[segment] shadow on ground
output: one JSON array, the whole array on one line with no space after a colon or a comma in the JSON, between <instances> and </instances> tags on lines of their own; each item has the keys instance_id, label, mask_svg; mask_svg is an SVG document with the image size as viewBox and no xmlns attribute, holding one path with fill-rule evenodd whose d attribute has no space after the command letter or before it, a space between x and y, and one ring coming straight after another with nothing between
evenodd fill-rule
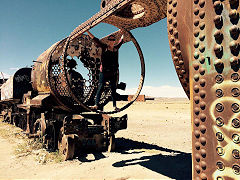
<instances>
[{"instance_id":1,"label":"shadow on ground","mask_svg":"<svg viewBox=\"0 0 240 180\"><path fill-rule=\"evenodd\" d=\"M191 180L192 178L192 168L191 153L187 153L170 149L164 148L159 146L131 140L130 139L118 138L116 142L117 144L117 152L124 154L129 154L128 150L133 150L134 154L134 150L138 149L157 150L162 151L164 154L169 153L169 155L156 154L128 160L120 161L113 164L114 167L124 167L134 165L140 165L151 170L156 172L173 179L186 180Z\"/></svg>"},{"instance_id":2,"label":"shadow on ground","mask_svg":"<svg viewBox=\"0 0 240 180\"><path fill-rule=\"evenodd\" d=\"M138 154L150 151L150 153L153 149L154 154L149 156L143 156L139 158L135 158L127 160L116 162L111 166L116 167L123 167L135 165L140 165L146 168L155 172L163 175L170 178L180 180L192 180L192 168L191 153L187 153L179 151L161 147L155 145L123 138L116 138L116 153L125 154ZM92 152L94 159L89 160L85 157L87 157L87 153L82 153L84 154L79 155L78 160L82 162L89 162L99 160L107 157L103 153L99 152ZM158 151L161 151L158 155Z\"/></svg>"}]
</instances>

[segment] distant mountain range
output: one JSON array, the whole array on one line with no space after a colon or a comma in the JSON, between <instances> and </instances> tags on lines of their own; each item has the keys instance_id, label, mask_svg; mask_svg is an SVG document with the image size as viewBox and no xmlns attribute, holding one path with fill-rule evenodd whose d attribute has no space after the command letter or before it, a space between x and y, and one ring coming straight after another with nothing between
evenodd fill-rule
<instances>
[{"instance_id":1,"label":"distant mountain range","mask_svg":"<svg viewBox=\"0 0 240 180\"><path fill-rule=\"evenodd\" d=\"M0 72L0 79L3 79L3 76L5 80L6 79L10 78L10 75L3 72Z\"/></svg>"}]
</instances>

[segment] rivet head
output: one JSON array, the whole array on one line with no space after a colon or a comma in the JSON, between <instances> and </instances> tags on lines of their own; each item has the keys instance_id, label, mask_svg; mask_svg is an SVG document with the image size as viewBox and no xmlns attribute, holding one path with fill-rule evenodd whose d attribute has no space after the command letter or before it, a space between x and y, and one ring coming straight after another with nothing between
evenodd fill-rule
<instances>
[{"instance_id":1,"label":"rivet head","mask_svg":"<svg viewBox=\"0 0 240 180\"><path fill-rule=\"evenodd\" d=\"M195 41L194 43L194 47L197 48L199 47L199 41Z\"/></svg>"},{"instance_id":2,"label":"rivet head","mask_svg":"<svg viewBox=\"0 0 240 180\"><path fill-rule=\"evenodd\" d=\"M205 46L203 44L199 49L202 54L205 50Z\"/></svg>"},{"instance_id":3,"label":"rivet head","mask_svg":"<svg viewBox=\"0 0 240 180\"><path fill-rule=\"evenodd\" d=\"M206 91L202 90L200 92L200 96L201 98L205 98L206 94Z\"/></svg>"},{"instance_id":4,"label":"rivet head","mask_svg":"<svg viewBox=\"0 0 240 180\"><path fill-rule=\"evenodd\" d=\"M200 176L201 180L207 180L207 175L204 173L203 172Z\"/></svg>"},{"instance_id":5,"label":"rivet head","mask_svg":"<svg viewBox=\"0 0 240 180\"><path fill-rule=\"evenodd\" d=\"M233 134L232 136L233 142L237 144L240 143L240 136L237 134Z\"/></svg>"},{"instance_id":6,"label":"rivet head","mask_svg":"<svg viewBox=\"0 0 240 180\"><path fill-rule=\"evenodd\" d=\"M198 63L194 63L193 66L195 70L198 70L199 68L199 64Z\"/></svg>"},{"instance_id":7,"label":"rivet head","mask_svg":"<svg viewBox=\"0 0 240 180\"><path fill-rule=\"evenodd\" d=\"M231 20L238 20L239 18L239 14L237 10L235 9L234 9L230 11L229 16Z\"/></svg>"},{"instance_id":8,"label":"rivet head","mask_svg":"<svg viewBox=\"0 0 240 180\"><path fill-rule=\"evenodd\" d=\"M232 151L232 154L235 159L239 159L240 158L240 154L239 150L235 149Z\"/></svg>"},{"instance_id":9,"label":"rivet head","mask_svg":"<svg viewBox=\"0 0 240 180\"><path fill-rule=\"evenodd\" d=\"M238 97L240 94L240 90L237 88L233 88L231 91L233 97Z\"/></svg>"},{"instance_id":10,"label":"rivet head","mask_svg":"<svg viewBox=\"0 0 240 180\"><path fill-rule=\"evenodd\" d=\"M177 56L174 56L173 59L176 63L179 59Z\"/></svg>"},{"instance_id":11,"label":"rivet head","mask_svg":"<svg viewBox=\"0 0 240 180\"><path fill-rule=\"evenodd\" d=\"M201 170L199 165L197 165L196 164L195 169L198 174L202 171Z\"/></svg>"},{"instance_id":12,"label":"rivet head","mask_svg":"<svg viewBox=\"0 0 240 180\"><path fill-rule=\"evenodd\" d=\"M205 169L206 171L207 165L205 161L201 161L200 164L200 165L204 171Z\"/></svg>"},{"instance_id":13,"label":"rivet head","mask_svg":"<svg viewBox=\"0 0 240 180\"><path fill-rule=\"evenodd\" d=\"M195 8L197 9L194 9L194 14L197 16L199 13L199 9Z\"/></svg>"},{"instance_id":14,"label":"rivet head","mask_svg":"<svg viewBox=\"0 0 240 180\"><path fill-rule=\"evenodd\" d=\"M238 118L234 118L232 121L232 126L235 128L239 128L240 126L240 122Z\"/></svg>"},{"instance_id":15,"label":"rivet head","mask_svg":"<svg viewBox=\"0 0 240 180\"><path fill-rule=\"evenodd\" d=\"M194 79L197 83L199 80L199 75L195 74L194 77Z\"/></svg>"},{"instance_id":16,"label":"rivet head","mask_svg":"<svg viewBox=\"0 0 240 180\"><path fill-rule=\"evenodd\" d=\"M206 103L204 102L200 102L200 107L203 111L206 107Z\"/></svg>"},{"instance_id":17,"label":"rivet head","mask_svg":"<svg viewBox=\"0 0 240 180\"><path fill-rule=\"evenodd\" d=\"M201 124L200 129L201 133L204 134L205 134L206 130L206 126L202 125Z\"/></svg>"},{"instance_id":18,"label":"rivet head","mask_svg":"<svg viewBox=\"0 0 240 180\"><path fill-rule=\"evenodd\" d=\"M198 37L200 32L198 31L200 30L195 30L194 32L194 36L197 37Z\"/></svg>"},{"instance_id":19,"label":"rivet head","mask_svg":"<svg viewBox=\"0 0 240 180\"><path fill-rule=\"evenodd\" d=\"M170 27L169 30L169 32L172 36L173 32L173 27Z\"/></svg>"},{"instance_id":20,"label":"rivet head","mask_svg":"<svg viewBox=\"0 0 240 180\"><path fill-rule=\"evenodd\" d=\"M218 83L219 84L223 82L224 80L223 76L222 75L218 75L215 77L216 83Z\"/></svg>"},{"instance_id":21,"label":"rivet head","mask_svg":"<svg viewBox=\"0 0 240 180\"><path fill-rule=\"evenodd\" d=\"M230 65L233 67L235 67L239 65L239 59L238 58L234 56L234 58L233 56L230 60Z\"/></svg>"},{"instance_id":22,"label":"rivet head","mask_svg":"<svg viewBox=\"0 0 240 180\"><path fill-rule=\"evenodd\" d=\"M195 158L197 162L199 162L201 158L200 154L196 153L198 154L195 154Z\"/></svg>"},{"instance_id":23,"label":"rivet head","mask_svg":"<svg viewBox=\"0 0 240 180\"><path fill-rule=\"evenodd\" d=\"M238 26L236 25L234 25L229 29L231 37L235 40L237 40L239 36L240 31Z\"/></svg>"},{"instance_id":24,"label":"rivet head","mask_svg":"<svg viewBox=\"0 0 240 180\"><path fill-rule=\"evenodd\" d=\"M177 20L174 20L173 23L173 25L176 29L177 25Z\"/></svg>"},{"instance_id":25,"label":"rivet head","mask_svg":"<svg viewBox=\"0 0 240 180\"><path fill-rule=\"evenodd\" d=\"M239 6L239 1L237 0L229 0L231 8L233 9L237 9Z\"/></svg>"},{"instance_id":26,"label":"rivet head","mask_svg":"<svg viewBox=\"0 0 240 180\"><path fill-rule=\"evenodd\" d=\"M199 116L199 117L202 122L205 122L206 119L206 115L203 113L202 112Z\"/></svg>"},{"instance_id":27,"label":"rivet head","mask_svg":"<svg viewBox=\"0 0 240 180\"><path fill-rule=\"evenodd\" d=\"M197 105L198 104L200 100L201 99L197 96L194 97L194 101Z\"/></svg>"},{"instance_id":28,"label":"rivet head","mask_svg":"<svg viewBox=\"0 0 240 180\"><path fill-rule=\"evenodd\" d=\"M180 60L179 63L179 65L183 65L184 63L184 61Z\"/></svg>"},{"instance_id":29,"label":"rivet head","mask_svg":"<svg viewBox=\"0 0 240 180\"><path fill-rule=\"evenodd\" d=\"M181 69L180 66L176 66L176 70L180 70Z\"/></svg>"},{"instance_id":30,"label":"rivet head","mask_svg":"<svg viewBox=\"0 0 240 180\"><path fill-rule=\"evenodd\" d=\"M202 20L205 16L205 13L206 12L202 11L199 13L199 16Z\"/></svg>"},{"instance_id":31,"label":"rivet head","mask_svg":"<svg viewBox=\"0 0 240 180\"><path fill-rule=\"evenodd\" d=\"M217 112L221 112L225 109L224 108L223 104L219 103L217 103L215 107Z\"/></svg>"},{"instance_id":32,"label":"rivet head","mask_svg":"<svg viewBox=\"0 0 240 180\"><path fill-rule=\"evenodd\" d=\"M222 127L224 124L224 122L222 118L221 117L217 117L216 120L216 125L220 127Z\"/></svg>"},{"instance_id":33,"label":"rivet head","mask_svg":"<svg viewBox=\"0 0 240 180\"><path fill-rule=\"evenodd\" d=\"M204 41L205 39L205 34L201 34L199 37L200 41Z\"/></svg>"},{"instance_id":34,"label":"rivet head","mask_svg":"<svg viewBox=\"0 0 240 180\"><path fill-rule=\"evenodd\" d=\"M177 11L175 11L177 10L173 11L173 16L176 17L177 15Z\"/></svg>"},{"instance_id":35,"label":"rivet head","mask_svg":"<svg viewBox=\"0 0 240 180\"><path fill-rule=\"evenodd\" d=\"M223 7L222 3L219 1L215 1L214 4L214 6L216 14L218 14L218 15L222 13Z\"/></svg>"},{"instance_id":36,"label":"rivet head","mask_svg":"<svg viewBox=\"0 0 240 180\"><path fill-rule=\"evenodd\" d=\"M197 107L194 108L194 112L197 116L200 112L200 109Z\"/></svg>"},{"instance_id":37,"label":"rivet head","mask_svg":"<svg viewBox=\"0 0 240 180\"><path fill-rule=\"evenodd\" d=\"M223 156L225 153L224 149L221 147L217 147L216 149L217 153L219 156Z\"/></svg>"},{"instance_id":38,"label":"rivet head","mask_svg":"<svg viewBox=\"0 0 240 180\"><path fill-rule=\"evenodd\" d=\"M204 68L200 68L199 73L202 75L206 74L205 73L205 69Z\"/></svg>"},{"instance_id":39,"label":"rivet head","mask_svg":"<svg viewBox=\"0 0 240 180\"><path fill-rule=\"evenodd\" d=\"M223 33L219 30L217 30L214 34L215 39L217 43L221 44L223 40Z\"/></svg>"},{"instance_id":40,"label":"rivet head","mask_svg":"<svg viewBox=\"0 0 240 180\"><path fill-rule=\"evenodd\" d=\"M173 13L172 12L172 8L169 8L168 11L169 14Z\"/></svg>"},{"instance_id":41,"label":"rivet head","mask_svg":"<svg viewBox=\"0 0 240 180\"><path fill-rule=\"evenodd\" d=\"M174 1L172 5L174 6L172 7L176 7L177 5L177 1Z\"/></svg>"},{"instance_id":42,"label":"rivet head","mask_svg":"<svg viewBox=\"0 0 240 180\"><path fill-rule=\"evenodd\" d=\"M217 15L217 16L214 17L214 22L217 29L218 29L222 28L223 24L223 20L222 16Z\"/></svg>"},{"instance_id":43,"label":"rivet head","mask_svg":"<svg viewBox=\"0 0 240 180\"><path fill-rule=\"evenodd\" d=\"M199 26L201 30L204 30L205 26L205 23L201 23Z\"/></svg>"},{"instance_id":44,"label":"rivet head","mask_svg":"<svg viewBox=\"0 0 240 180\"><path fill-rule=\"evenodd\" d=\"M217 140L219 141L223 141L224 140L224 136L221 132L217 132L216 135Z\"/></svg>"},{"instance_id":45,"label":"rivet head","mask_svg":"<svg viewBox=\"0 0 240 180\"><path fill-rule=\"evenodd\" d=\"M214 62L214 66L217 68L219 68L223 66L223 63L221 59L216 59Z\"/></svg>"},{"instance_id":46,"label":"rivet head","mask_svg":"<svg viewBox=\"0 0 240 180\"><path fill-rule=\"evenodd\" d=\"M232 54L235 56L238 56L239 52L239 43L235 42L237 41L232 41L229 46Z\"/></svg>"},{"instance_id":47,"label":"rivet head","mask_svg":"<svg viewBox=\"0 0 240 180\"><path fill-rule=\"evenodd\" d=\"M199 25L199 20L197 19L194 21L194 25L197 26Z\"/></svg>"},{"instance_id":48,"label":"rivet head","mask_svg":"<svg viewBox=\"0 0 240 180\"><path fill-rule=\"evenodd\" d=\"M217 58L218 56L219 60L222 56L223 54L223 47L221 45L217 44L214 48L214 51Z\"/></svg>"},{"instance_id":49,"label":"rivet head","mask_svg":"<svg viewBox=\"0 0 240 180\"><path fill-rule=\"evenodd\" d=\"M235 164L234 166L233 164L233 168L232 166L233 171L236 175L240 175L240 166Z\"/></svg>"},{"instance_id":50,"label":"rivet head","mask_svg":"<svg viewBox=\"0 0 240 180\"><path fill-rule=\"evenodd\" d=\"M198 142L196 142L195 145L196 150L200 150L201 144Z\"/></svg>"},{"instance_id":51,"label":"rivet head","mask_svg":"<svg viewBox=\"0 0 240 180\"><path fill-rule=\"evenodd\" d=\"M176 29L173 33L174 36L177 40L178 36L178 31Z\"/></svg>"},{"instance_id":52,"label":"rivet head","mask_svg":"<svg viewBox=\"0 0 240 180\"><path fill-rule=\"evenodd\" d=\"M206 158L206 153L207 153L205 149L201 149L200 152L201 156L204 158Z\"/></svg>"},{"instance_id":53,"label":"rivet head","mask_svg":"<svg viewBox=\"0 0 240 180\"><path fill-rule=\"evenodd\" d=\"M200 63L203 64L205 63L205 57L203 56L201 56L199 60Z\"/></svg>"},{"instance_id":54,"label":"rivet head","mask_svg":"<svg viewBox=\"0 0 240 180\"><path fill-rule=\"evenodd\" d=\"M204 146L206 145L206 138L205 137L201 137L200 139L200 143Z\"/></svg>"},{"instance_id":55,"label":"rivet head","mask_svg":"<svg viewBox=\"0 0 240 180\"><path fill-rule=\"evenodd\" d=\"M224 162L218 161L216 164L218 170L223 171L225 168L224 164L222 163Z\"/></svg>"},{"instance_id":56,"label":"rivet head","mask_svg":"<svg viewBox=\"0 0 240 180\"><path fill-rule=\"evenodd\" d=\"M202 9L203 8L205 4L205 0L200 0L199 5Z\"/></svg>"},{"instance_id":57,"label":"rivet head","mask_svg":"<svg viewBox=\"0 0 240 180\"><path fill-rule=\"evenodd\" d=\"M237 73L233 73L231 76L232 81L235 82L239 81L239 74Z\"/></svg>"},{"instance_id":58,"label":"rivet head","mask_svg":"<svg viewBox=\"0 0 240 180\"><path fill-rule=\"evenodd\" d=\"M200 123L199 119L195 118L194 121L194 123L197 127L201 124Z\"/></svg>"},{"instance_id":59,"label":"rivet head","mask_svg":"<svg viewBox=\"0 0 240 180\"><path fill-rule=\"evenodd\" d=\"M197 4L199 3L199 0L194 0L194 3Z\"/></svg>"},{"instance_id":60,"label":"rivet head","mask_svg":"<svg viewBox=\"0 0 240 180\"><path fill-rule=\"evenodd\" d=\"M234 113L238 113L240 111L240 107L239 104L235 103L233 103L231 107L232 107L232 110Z\"/></svg>"},{"instance_id":61,"label":"rivet head","mask_svg":"<svg viewBox=\"0 0 240 180\"><path fill-rule=\"evenodd\" d=\"M224 94L222 90L221 89L217 89L216 92L216 96L219 98L221 98L223 95Z\"/></svg>"}]
</instances>

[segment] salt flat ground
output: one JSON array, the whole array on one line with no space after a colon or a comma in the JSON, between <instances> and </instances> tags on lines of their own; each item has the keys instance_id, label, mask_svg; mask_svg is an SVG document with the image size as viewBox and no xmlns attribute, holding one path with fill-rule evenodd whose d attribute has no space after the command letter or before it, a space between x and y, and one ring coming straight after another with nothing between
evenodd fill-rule
<instances>
[{"instance_id":1,"label":"salt flat ground","mask_svg":"<svg viewBox=\"0 0 240 180\"><path fill-rule=\"evenodd\" d=\"M191 179L191 130L190 107L189 99L169 99L163 98L152 101L140 102L136 102L128 109L116 115L117 116L128 114L128 129L120 131L116 134L116 140L117 146L116 152L110 153L105 152L101 153L100 152L90 153L66 162L39 164L32 155L21 157L16 157L13 152L16 148L19 139L12 141L5 137L0 137L0 179L61 179L178 179L183 180ZM126 102L118 102L118 106L122 106ZM111 109L111 103L105 108Z\"/></svg>"}]
</instances>

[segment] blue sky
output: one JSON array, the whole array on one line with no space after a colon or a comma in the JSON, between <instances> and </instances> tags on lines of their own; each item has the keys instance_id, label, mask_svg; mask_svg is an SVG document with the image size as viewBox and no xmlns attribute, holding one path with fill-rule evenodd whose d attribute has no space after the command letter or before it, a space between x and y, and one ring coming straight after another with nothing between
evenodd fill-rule
<instances>
[{"instance_id":1,"label":"blue sky","mask_svg":"<svg viewBox=\"0 0 240 180\"><path fill-rule=\"evenodd\" d=\"M54 43L69 35L73 30L77 26L88 19L100 10L100 0L43 0L39 1L35 0L0 0L0 63L0 71L9 74L13 74L17 68L33 65L32 60L36 60L39 55ZM171 87L174 94L174 89L178 89L179 96L184 96L171 58L167 34L167 23L165 19L148 27L135 29L132 33L138 41L142 49L145 58L146 70L145 86L155 88L155 91L162 91L156 88L163 87ZM120 80L126 82L128 89L134 89L138 83L140 68L139 59L133 44L129 43L122 46L119 53L120 73ZM94 35L100 38L118 29L103 23L90 30ZM159 95L164 97L164 93Z\"/></svg>"}]
</instances>

